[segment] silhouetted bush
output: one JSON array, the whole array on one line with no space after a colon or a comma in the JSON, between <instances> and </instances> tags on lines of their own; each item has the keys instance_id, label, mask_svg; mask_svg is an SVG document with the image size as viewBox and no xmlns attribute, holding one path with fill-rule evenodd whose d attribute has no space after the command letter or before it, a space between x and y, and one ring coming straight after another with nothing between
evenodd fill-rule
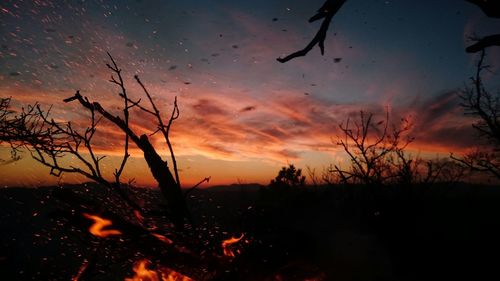
<instances>
[{"instance_id":1,"label":"silhouetted bush","mask_svg":"<svg viewBox=\"0 0 500 281\"><path fill-rule=\"evenodd\" d=\"M290 188L301 187L305 186L306 177L302 175L302 170L296 168L292 163L287 167L282 167L275 179L271 180L269 187L273 188Z\"/></svg>"}]
</instances>

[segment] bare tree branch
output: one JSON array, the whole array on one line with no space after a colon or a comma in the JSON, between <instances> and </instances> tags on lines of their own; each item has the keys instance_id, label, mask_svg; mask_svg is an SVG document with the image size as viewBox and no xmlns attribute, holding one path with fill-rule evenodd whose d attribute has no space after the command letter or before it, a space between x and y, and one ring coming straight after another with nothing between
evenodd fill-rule
<instances>
[{"instance_id":1,"label":"bare tree branch","mask_svg":"<svg viewBox=\"0 0 500 281\"><path fill-rule=\"evenodd\" d=\"M350 164L350 169L343 169L336 165L332 171L338 174L342 183L361 183L379 186L396 177L401 178L406 174L411 172L411 160L407 159L403 151L406 146L413 140L411 137L404 138L404 134L410 129L410 126L404 118L401 126L397 127L393 126L389 131L389 116L388 109L384 120L374 123L373 118L373 114L366 115L362 110L359 115L359 121L351 122L349 118L345 123L338 125L344 137L338 139L337 144L347 153Z\"/></svg>"},{"instance_id":2,"label":"bare tree branch","mask_svg":"<svg viewBox=\"0 0 500 281\"><path fill-rule=\"evenodd\" d=\"M211 177L210 176L203 179L199 182L186 191L185 190L184 196L187 197L189 193L196 189L198 186L205 182L209 183L208 182L210 181Z\"/></svg>"},{"instance_id":3,"label":"bare tree branch","mask_svg":"<svg viewBox=\"0 0 500 281\"><path fill-rule=\"evenodd\" d=\"M483 65L485 57L485 52L482 51L476 67L476 71L475 75L471 80L471 86L468 86L461 92L460 97L462 101L460 105L464 108L466 114L479 117L478 121L472 126L484 136L495 143L500 144L500 106L499 97L493 95L485 88L481 78L482 72L490 67Z\"/></svg>"},{"instance_id":4,"label":"bare tree branch","mask_svg":"<svg viewBox=\"0 0 500 281\"><path fill-rule=\"evenodd\" d=\"M123 98L124 105L123 107L124 125L129 128L129 100L121 73L121 69L119 69L115 61L108 51L107 55L111 59L112 65L106 64L109 69L117 75L118 80L117 82L112 74L110 82L115 84L119 86L122 92L118 95ZM124 154L120 165L118 169L115 169L114 175L115 177L115 182L120 185L120 177L125 167L127 161L130 156L128 152L129 144L129 134L125 133L124 150ZM93 115L93 111L91 109L92 113Z\"/></svg>"},{"instance_id":5,"label":"bare tree branch","mask_svg":"<svg viewBox=\"0 0 500 281\"><path fill-rule=\"evenodd\" d=\"M318 31L314 37L308 45L303 49L286 56L283 58L276 58L280 63L284 63L288 61L297 57L305 56L316 44L320 48L321 54L324 55L324 42L326 38L327 32L333 17L340 9L347 0L327 0L314 16L309 19L310 23L323 18L324 19Z\"/></svg>"},{"instance_id":6,"label":"bare tree branch","mask_svg":"<svg viewBox=\"0 0 500 281\"><path fill-rule=\"evenodd\" d=\"M471 78L471 85L464 88L459 97L462 99L461 106L464 108L465 114L476 117L477 121L472 126L481 134L479 135L489 141L491 147L487 148L477 149L468 153L461 157L451 155L451 158L473 171L487 172L495 177L500 179L500 157L499 153L500 141L500 92L494 94L485 87L481 77L484 70L488 70L489 66L483 64L486 56L484 49L482 50L476 66L476 71L475 76Z\"/></svg>"},{"instance_id":7,"label":"bare tree branch","mask_svg":"<svg viewBox=\"0 0 500 281\"><path fill-rule=\"evenodd\" d=\"M486 36L477 40L473 45L469 46L466 48L466 52L470 53L474 53L482 51L489 47L496 46L500 46L500 34L496 34L494 35Z\"/></svg>"},{"instance_id":8,"label":"bare tree branch","mask_svg":"<svg viewBox=\"0 0 500 281\"><path fill-rule=\"evenodd\" d=\"M148 91L142 82L136 74L134 77L143 90L147 97L150 102L154 112L153 114L156 118L158 122L158 127L157 131L161 131L167 144L171 156L172 162L174 169L175 176L178 187L180 190L181 186L180 179L178 173L177 163L172 145L169 136L170 129L173 122L175 120L179 117L180 112L177 103L177 97L174 98L174 106L169 120L166 126L164 124L161 115Z\"/></svg>"}]
</instances>

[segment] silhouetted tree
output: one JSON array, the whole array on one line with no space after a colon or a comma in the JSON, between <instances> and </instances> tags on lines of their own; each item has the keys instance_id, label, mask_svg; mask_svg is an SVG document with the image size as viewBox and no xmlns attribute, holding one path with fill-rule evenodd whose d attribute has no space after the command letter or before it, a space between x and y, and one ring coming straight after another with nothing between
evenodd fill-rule
<instances>
[{"instance_id":1,"label":"silhouetted tree","mask_svg":"<svg viewBox=\"0 0 500 281\"><path fill-rule=\"evenodd\" d=\"M451 155L453 159L475 171L487 172L495 177L500 179L500 156L499 152L500 138L500 124L499 120L500 108L500 92L494 93L486 89L481 78L481 73L489 67L484 65L485 49L492 46L500 46L500 34L494 34L480 38L471 38L476 42L465 50L470 53L474 53L481 52L477 65L475 76L471 78L471 85L466 87L462 92L460 96L462 100L461 104L467 114L477 117L477 121L473 126L480 134L480 135L488 140L492 146L490 149L477 149L470 152L462 157L458 157ZM489 17L496 18L500 18L500 1L465 0L480 7L483 12Z\"/></svg>"},{"instance_id":2,"label":"silhouetted tree","mask_svg":"<svg viewBox=\"0 0 500 281\"><path fill-rule=\"evenodd\" d=\"M165 122L152 97L138 76L133 77L142 89L149 103L149 107L142 105L141 99L135 101L129 98L122 76L122 71L118 66L112 56L108 53L111 63L106 65L112 72L110 82L120 88L119 96L122 102L121 115L116 115L107 110L98 102L92 102L78 91L72 96L63 101L67 103L77 101L89 114L89 125L83 131L79 130L70 122L59 122L50 117L50 109L44 112L38 103L28 107L12 122L21 122L14 129L15 137L9 141L25 147L30 151L33 158L50 169L52 175L59 176L63 173L73 173L80 174L117 192L130 206L139 211L140 207L123 190L121 177L129 157L129 147L131 142L137 146L142 152L151 172L168 204L169 216L174 224L181 228L188 213L185 198L182 192L175 155L169 138L169 134L172 124L179 116L179 110L176 97L174 99L174 106L168 120ZM101 162L106 156L98 156L94 149L93 140L99 123L102 119L106 119L124 133L123 154L119 167L113 172L113 179L109 179L103 174ZM151 143L147 134L138 135L132 128L129 121L131 109L139 110L156 119L156 125L152 134L161 133L170 152L173 168L173 174L167 161L163 160ZM71 156L78 161L66 164L61 158Z\"/></svg>"},{"instance_id":3,"label":"silhouetted tree","mask_svg":"<svg viewBox=\"0 0 500 281\"><path fill-rule=\"evenodd\" d=\"M9 98L0 98L0 142L9 141L11 138L12 131L12 127L11 123L13 118L11 117L13 113L10 109L10 103L11 99Z\"/></svg>"},{"instance_id":4,"label":"silhouetted tree","mask_svg":"<svg viewBox=\"0 0 500 281\"><path fill-rule=\"evenodd\" d=\"M22 108L20 112L17 112L11 108L11 98L0 98L0 145L4 143L9 144L11 151L11 161L1 160L6 163L20 159L20 155L18 153L23 145L23 142L18 140L30 140L35 141L35 139L39 142L47 140L50 132L38 129L34 125L38 123L38 118L36 112L35 113L36 107L30 106L26 109Z\"/></svg>"},{"instance_id":5,"label":"silhouetted tree","mask_svg":"<svg viewBox=\"0 0 500 281\"><path fill-rule=\"evenodd\" d=\"M20 123L15 116L13 111L11 111L10 106L11 98L0 98L0 145L3 143L7 143L11 145L11 159L14 160L18 158L17 153L17 149L15 145L11 142L16 136L16 131L15 129L18 125ZM0 159L1 163L7 160Z\"/></svg>"},{"instance_id":6,"label":"silhouetted tree","mask_svg":"<svg viewBox=\"0 0 500 281\"><path fill-rule=\"evenodd\" d=\"M477 149L467 154L460 158L452 155L452 158L472 169L478 171L486 171L500 179L500 156L499 152L500 144L500 91L494 93L486 88L481 77L483 71L487 70L489 66L484 65L485 51L483 50L477 63L475 76L470 79L471 81L470 85L465 87L460 96L462 100L461 105L464 109L466 114L474 116L478 119L472 126L479 132L481 137L486 138L492 147L489 149Z\"/></svg>"},{"instance_id":7,"label":"silhouetted tree","mask_svg":"<svg viewBox=\"0 0 500 281\"><path fill-rule=\"evenodd\" d=\"M349 163L347 168L342 168L338 165L330 165L323 173L323 179L325 183L330 184L340 183L345 184L362 184L377 187L392 185L411 187L416 184L449 183L455 183L464 177L464 169L458 166L454 162L447 159L425 160L419 157L409 155L406 151L407 146L415 139L409 135L411 125L407 119L402 118L399 125L391 125L388 111L384 119L375 123L373 114L361 111L358 120L353 121L349 120L339 125L343 137L338 137L337 143L347 154Z\"/></svg>"},{"instance_id":8,"label":"silhouetted tree","mask_svg":"<svg viewBox=\"0 0 500 281\"><path fill-rule=\"evenodd\" d=\"M299 187L303 187L305 184L306 177L302 175L302 170L296 168L292 163L287 167L282 167L275 179L271 180L270 187L275 188L282 188Z\"/></svg>"},{"instance_id":9,"label":"silhouetted tree","mask_svg":"<svg viewBox=\"0 0 500 281\"><path fill-rule=\"evenodd\" d=\"M397 127L389 125L389 113L387 112L385 119L377 122L373 122L373 114L360 111L359 120L352 121L349 119L345 122L339 125L340 130L344 136L338 138L337 144L347 153L350 164L348 169L343 169L337 165L334 165L333 170L338 175L341 182L346 183L359 183L377 186L383 185L397 177L402 177L407 173L412 173L412 161L407 159L403 151L406 147L413 139L405 134L410 128L410 124L406 119L402 119L401 125Z\"/></svg>"}]
</instances>

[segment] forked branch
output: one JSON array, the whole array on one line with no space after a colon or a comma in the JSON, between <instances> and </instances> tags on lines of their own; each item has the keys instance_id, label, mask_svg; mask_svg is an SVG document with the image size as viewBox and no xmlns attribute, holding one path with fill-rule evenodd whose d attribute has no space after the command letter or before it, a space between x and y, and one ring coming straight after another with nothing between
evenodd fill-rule
<instances>
[{"instance_id":1,"label":"forked branch","mask_svg":"<svg viewBox=\"0 0 500 281\"><path fill-rule=\"evenodd\" d=\"M292 59L303 56L307 55L308 52L312 50L315 45L319 47L322 55L324 55L324 43L326 38L327 32L333 17L340 9L347 0L327 0L314 16L309 19L310 23L318 20L323 18L323 21L318 31L314 37L307 46L303 49L295 52L288 55L283 58L276 58L280 63L284 63Z\"/></svg>"}]
</instances>

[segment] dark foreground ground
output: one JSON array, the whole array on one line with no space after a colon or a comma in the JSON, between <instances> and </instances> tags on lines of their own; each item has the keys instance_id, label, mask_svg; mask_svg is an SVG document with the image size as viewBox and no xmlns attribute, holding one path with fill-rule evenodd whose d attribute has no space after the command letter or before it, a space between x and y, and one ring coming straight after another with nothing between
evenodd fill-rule
<instances>
[{"instance_id":1,"label":"dark foreground ground","mask_svg":"<svg viewBox=\"0 0 500 281\"><path fill-rule=\"evenodd\" d=\"M394 188L373 192L366 186L351 187L310 188L291 190L270 190L251 185L225 187L192 191L188 199L196 229L186 229L186 235L179 235L165 218L159 193L155 190L139 189L130 190L147 210L143 224L148 231L164 235L174 240L174 248L160 244L150 239L150 235L127 225L134 217L115 195L89 183L85 185L38 189L8 188L0 189L0 280L70 280L79 270L84 261L91 261L92 266L81 280L122 280L133 275L132 266L139 259L146 258L154 264L161 264L196 279L229 280L500 280L500 188L484 186L459 185L423 186L408 190ZM92 222L81 217L82 212L97 214L113 220L113 227L120 229L133 229L127 234L106 238L97 238L87 231ZM221 241L243 233L246 237L232 249L240 251L234 258L223 257Z\"/></svg>"}]
</instances>

